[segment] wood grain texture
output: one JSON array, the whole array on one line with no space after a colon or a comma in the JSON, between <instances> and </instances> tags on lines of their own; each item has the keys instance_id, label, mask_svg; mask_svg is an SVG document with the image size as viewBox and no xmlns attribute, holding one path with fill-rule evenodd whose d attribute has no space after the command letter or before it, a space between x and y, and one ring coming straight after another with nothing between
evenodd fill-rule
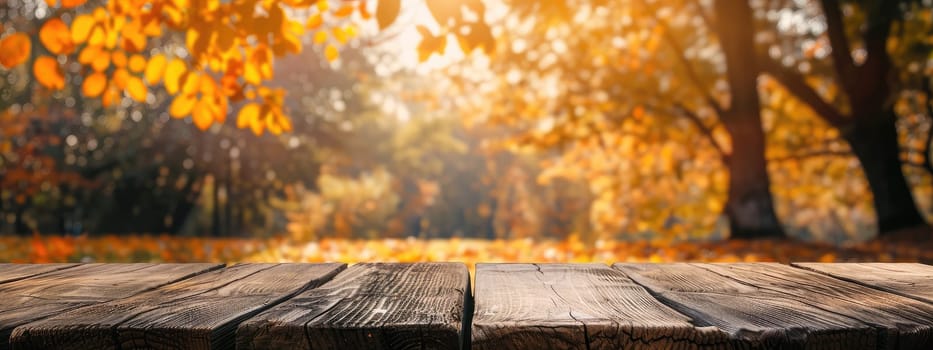
<instances>
[{"instance_id":1,"label":"wood grain texture","mask_svg":"<svg viewBox=\"0 0 933 350\"><path fill-rule=\"evenodd\" d=\"M19 327L12 333L11 342L16 349L227 349L234 348L235 331L240 322L308 288L313 288L337 274L346 265L333 263L329 264L241 264L196 276L186 280L123 299L91 306Z\"/></svg>"},{"instance_id":2,"label":"wood grain texture","mask_svg":"<svg viewBox=\"0 0 933 350\"><path fill-rule=\"evenodd\" d=\"M80 264L26 264L4 263L0 263L0 284L15 281L50 272L78 266Z\"/></svg>"},{"instance_id":3,"label":"wood grain texture","mask_svg":"<svg viewBox=\"0 0 933 350\"><path fill-rule=\"evenodd\" d=\"M464 305L469 303L469 274L465 265L458 263L365 263L352 266L322 286L305 292L241 324L237 332L237 349L455 349L461 346L460 331L463 326Z\"/></svg>"},{"instance_id":4,"label":"wood grain texture","mask_svg":"<svg viewBox=\"0 0 933 350\"><path fill-rule=\"evenodd\" d=\"M201 273L222 266L215 264L87 264L42 274L12 282L0 284L0 349L9 348L8 339L14 328L22 325L85 306L127 297Z\"/></svg>"},{"instance_id":5,"label":"wood grain texture","mask_svg":"<svg viewBox=\"0 0 933 350\"><path fill-rule=\"evenodd\" d=\"M656 300L643 288L618 271L601 264L478 264L476 269L475 310L472 329L473 349L597 349L730 347L727 335L711 327L694 327L690 319Z\"/></svg>"},{"instance_id":6,"label":"wood grain texture","mask_svg":"<svg viewBox=\"0 0 933 350\"><path fill-rule=\"evenodd\" d=\"M791 265L818 272L851 282L875 288L927 302L933 304L933 266L916 263L795 263Z\"/></svg>"},{"instance_id":7,"label":"wood grain texture","mask_svg":"<svg viewBox=\"0 0 933 350\"><path fill-rule=\"evenodd\" d=\"M933 309L921 302L779 264L676 264L616 264L615 266L649 289L661 300L694 319L698 325L716 326L749 346L775 348L843 348L852 349L907 348L926 349L933 346L930 329L933 325Z\"/></svg>"}]
</instances>

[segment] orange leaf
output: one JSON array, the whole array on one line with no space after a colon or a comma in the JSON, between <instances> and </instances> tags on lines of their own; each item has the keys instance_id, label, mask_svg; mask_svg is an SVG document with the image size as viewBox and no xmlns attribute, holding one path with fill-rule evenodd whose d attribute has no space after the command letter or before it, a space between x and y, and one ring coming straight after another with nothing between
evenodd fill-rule
<instances>
[{"instance_id":1,"label":"orange leaf","mask_svg":"<svg viewBox=\"0 0 933 350\"><path fill-rule=\"evenodd\" d=\"M118 68L122 68L126 67L127 62L127 58L125 53L122 51L114 51L111 55L111 60L114 66Z\"/></svg>"},{"instance_id":2,"label":"orange leaf","mask_svg":"<svg viewBox=\"0 0 933 350\"><path fill-rule=\"evenodd\" d=\"M261 46L254 49L247 62L244 63L244 79L248 82L255 85L260 84L262 79L270 79L273 73L271 63L272 55L268 47Z\"/></svg>"},{"instance_id":3,"label":"orange leaf","mask_svg":"<svg viewBox=\"0 0 933 350\"><path fill-rule=\"evenodd\" d=\"M321 14L317 13L314 13L308 20L305 26L309 29L316 29L320 27L322 25L323 21Z\"/></svg>"},{"instance_id":4,"label":"orange leaf","mask_svg":"<svg viewBox=\"0 0 933 350\"><path fill-rule=\"evenodd\" d=\"M183 118L189 114L190 114L195 105L197 101L194 95L179 94L181 95L176 96L169 108L169 113L172 117L177 118Z\"/></svg>"},{"instance_id":5,"label":"orange leaf","mask_svg":"<svg viewBox=\"0 0 933 350\"><path fill-rule=\"evenodd\" d=\"M52 18L45 23L40 30L39 35L40 40L49 51L54 54L70 54L74 49L74 44L68 27L60 18Z\"/></svg>"},{"instance_id":6,"label":"orange leaf","mask_svg":"<svg viewBox=\"0 0 933 350\"><path fill-rule=\"evenodd\" d=\"M111 57L110 52L101 50L92 58L91 64L92 68L96 71L101 72L107 69L110 65Z\"/></svg>"},{"instance_id":7,"label":"orange leaf","mask_svg":"<svg viewBox=\"0 0 933 350\"><path fill-rule=\"evenodd\" d=\"M258 136L262 135L263 132L265 127L265 123L258 119L255 119L250 125L250 127L254 134Z\"/></svg>"},{"instance_id":8,"label":"orange leaf","mask_svg":"<svg viewBox=\"0 0 933 350\"><path fill-rule=\"evenodd\" d=\"M377 21L380 30L383 30L396 21L400 11L400 0L381 0L377 3L376 14Z\"/></svg>"},{"instance_id":9,"label":"orange leaf","mask_svg":"<svg viewBox=\"0 0 933 350\"><path fill-rule=\"evenodd\" d=\"M320 31L316 32L313 39L314 43L319 44L326 42L328 37L327 32L322 30L323 31Z\"/></svg>"},{"instance_id":10,"label":"orange leaf","mask_svg":"<svg viewBox=\"0 0 933 350\"><path fill-rule=\"evenodd\" d=\"M87 46L81 50L78 56L78 62L86 65L90 65L94 60L97 55L101 54L101 48L96 46Z\"/></svg>"},{"instance_id":11,"label":"orange leaf","mask_svg":"<svg viewBox=\"0 0 933 350\"><path fill-rule=\"evenodd\" d=\"M211 77L207 76L203 76L199 81L200 85L198 91L205 95L213 95L217 93L217 88L216 81Z\"/></svg>"},{"instance_id":12,"label":"orange leaf","mask_svg":"<svg viewBox=\"0 0 933 350\"><path fill-rule=\"evenodd\" d=\"M645 115L645 111L644 107L639 105L640 106L637 106L633 109L632 114L633 118L637 120L641 120L644 116Z\"/></svg>"},{"instance_id":13,"label":"orange leaf","mask_svg":"<svg viewBox=\"0 0 933 350\"><path fill-rule=\"evenodd\" d=\"M90 34L87 40L88 45L100 46L104 46L107 40L107 33L103 27L99 25L96 25L91 28ZM108 45L108 48L112 48L112 45Z\"/></svg>"},{"instance_id":14,"label":"orange leaf","mask_svg":"<svg viewBox=\"0 0 933 350\"><path fill-rule=\"evenodd\" d=\"M195 94L199 92L201 87L201 75L194 73L190 72L182 79L181 90L182 93L191 95Z\"/></svg>"},{"instance_id":15,"label":"orange leaf","mask_svg":"<svg viewBox=\"0 0 933 350\"><path fill-rule=\"evenodd\" d=\"M366 6L367 1L360 1L359 4L359 9L361 17L366 20L370 19L372 15L371 14L368 10Z\"/></svg>"},{"instance_id":16,"label":"orange leaf","mask_svg":"<svg viewBox=\"0 0 933 350\"><path fill-rule=\"evenodd\" d=\"M131 72L139 73L146 69L146 60L143 56L138 54L134 54L129 61L129 68Z\"/></svg>"},{"instance_id":17,"label":"orange leaf","mask_svg":"<svg viewBox=\"0 0 933 350\"><path fill-rule=\"evenodd\" d=\"M187 67L183 60L177 59L173 59L167 66L165 70L164 83L167 92L174 95L179 90L181 77L187 72Z\"/></svg>"},{"instance_id":18,"label":"orange leaf","mask_svg":"<svg viewBox=\"0 0 933 350\"><path fill-rule=\"evenodd\" d=\"M146 100L148 90L139 77L134 76L130 76L126 82L126 90L129 94L131 98L138 102L145 102Z\"/></svg>"},{"instance_id":19,"label":"orange leaf","mask_svg":"<svg viewBox=\"0 0 933 350\"><path fill-rule=\"evenodd\" d=\"M65 8L73 8L84 4L87 0L62 0L62 7Z\"/></svg>"},{"instance_id":20,"label":"orange leaf","mask_svg":"<svg viewBox=\"0 0 933 350\"><path fill-rule=\"evenodd\" d=\"M166 60L165 56L160 54L155 56L151 57L146 66L144 74L147 83L151 85L155 84L161 79L166 67Z\"/></svg>"},{"instance_id":21,"label":"orange leaf","mask_svg":"<svg viewBox=\"0 0 933 350\"><path fill-rule=\"evenodd\" d=\"M208 99L202 99L196 103L192 113L192 117L195 125L201 130L207 130L212 124L215 118L214 114L209 105Z\"/></svg>"},{"instance_id":22,"label":"orange leaf","mask_svg":"<svg viewBox=\"0 0 933 350\"><path fill-rule=\"evenodd\" d=\"M122 89L126 89L127 83L130 77L129 73L126 69L118 68L113 71L112 79L113 83L117 88Z\"/></svg>"},{"instance_id":23,"label":"orange leaf","mask_svg":"<svg viewBox=\"0 0 933 350\"><path fill-rule=\"evenodd\" d=\"M86 97L91 97L91 98L99 96L103 92L107 85L107 79L104 73L96 72L86 77L82 85L82 91Z\"/></svg>"},{"instance_id":24,"label":"orange leaf","mask_svg":"<svg viewBox=\"0 0 933 350\"><path fill-rule=\"evenodd\" d=\"M260 110L260 106L255 103L249 103L242 108L238 114L237 119L237 128L245 128L251 125L257 121L259 117Z\"/></svg>"},{"instance_id":25,"label":"orange leaf","mask_svg":"<svg viewBox=\"0 0 933 350\"><path fill-rule=\"evenodd\" d=\"M350 15L354 12L355 8L353 6L349 5L344 5L333 13L335 17L342 18L342 17L346 17Z\"/></svg>"},{"instance_id":26,"label":"orange leaf","mask_svg":"<svg viewBox=\"0 0 933 350\"><path fill-rule=\"evenodd\" d=\"M139 21L134 21L127 24L123 29L121 33L123 39L122 46L127 52L141 52L146 47L147 39L143 31L143 29Z\"/></svg>"},{"instance_id":27,"label":"orange leaf","mask_svg":"<svg viewBox=\"0 0 933 350\"><path fill-rule=\"evenodd\" d=\"M349 36L342 27L337 27L332 29L332 33L335 39L342 44L344 44L349 40Z\"/></svg>"},{"instance_id":28,"label":"orange leaf","mask_svg":"<svg viewBox=\"0 0 933 350\"><path fill-rule=\"evenodd\" d=\"M105 91L101 99L102 103L104 107L108 107L119 101L120 97L120 94L115 87L111 84Z\"/></svg>"},{"instance_id":29,"label":"orange leaf","mask_svg":"<svg viewBox=\"0 0 933 350\"><path fill-rule=\"evenodd\" d=\"M71 28L71 35L73 42L79 44L83 43L88 40L92 30L96 24L94 18L90 15L79 15L72 21Z\"/></svg>"},{"instance_id":30,"label":"orange leaf","mask_svg":"<svg viewBox=\"0 0 933 350\"><path fill-rule=\"evenodd\" d=\"M19 33L15 33L0 40L0 64L9 69L26 61L30 55L31 47L31 42L26 34Z\"/></svg>"},{"instance_id":31,"label":"orange leaf","mask_svg":"<svg viewBox=\"0 0 933 350\"><path fill-rule=\"evenodd\" d=\"M65 85L65 80L58 63L54 58L47 56L42 56L36 60L33 66L33 72L36 79L40 84L47 88L57 90L63 89Z\"/></svg>"},{"instance_id":32,"label":"orange leaf","mask_svg":"<svg viewBox=\"0 0 933 350\"><path fill-rule=\"evenodd\" d=\"M328 44L326 48L325 49L325 56L328 61L334 61L339 58L339 52L337 48L335 46Z\"/></svg>"}]
</instances>

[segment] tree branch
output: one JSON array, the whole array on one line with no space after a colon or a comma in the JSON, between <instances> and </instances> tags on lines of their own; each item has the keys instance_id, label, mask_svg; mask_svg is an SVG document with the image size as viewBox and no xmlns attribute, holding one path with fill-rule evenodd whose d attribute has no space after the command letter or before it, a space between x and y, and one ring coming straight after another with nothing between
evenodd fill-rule
<instances>
[{"instance_id":1,"label":"tree branch","mask_svg":"<svg viewBox=\"0 0 933 350\"><path fill-rule=\"evenodd\" d=\"M677 59L684 68L691 82L712 108L721 116L724 108L710 93L710 89L703 84L701 79L689 60L685 57L683 48L677 40L671 33L669 24L661 18L657 17L658 24L663 30L663 36L672 48ZM642 0L642 5L649 10L653 10Z\"/></svg>"},{"instance_id":2,"label":"tree branch","mask_svg":"<svg viewBox=\"0 0 933 350\"><path fill-rule=\"evenodd\" d=\"M891 29L891 25L898 15L898 10L899 1L893 1L887 2L883 1L875 4L877 8L866 8L867 18L867 25L863 33L863 38L868 56L864 65L865 69L869 69L876 64L890 64L890 58L888 57L887 46L888 39Z\"/></svg>"},{"instance_id":3,"label":"tree branch","mask_svg":"<svg viewBox=\"0 0 933 350\"><path fill-rule=\"evenodd\" d=\"M853 152L849 151L817 150L819 151L813 151L785 156L769 158L768 161L771 162L778 162L796 160L804 160L809 158L826 157L844 157L853 156Z\"/></svg>"},{"instance_id":4,"label":"tree branch","mask_svg":"<svg viewBox=\"0 0 933 350\"><path fill-rule=\"evenodd\" d=\"M832 105L825 100L805 80L803 76L799 73L782 66L778 63L767 57L759 55L759 63L762 71L778 81L791 93L801 101L805 103L825 121L838 129L842 129L848 126L851 122L850 118L838 111L836 107Z\"/></svg>"},{"instance_id":5,"label":"tree branch","mask_svg":"<svg viewBox=\"0 0 933 350\"><path fill-rule=\"evenodd\" d=\"M696 8L697 12L704 23L709 30L712 30L713 26L713 22L703 5L697 0L693 0L692 3Z\"/></svg>"},{"instance_id":6,"label":"tree branch","mask_svg":"<svg viewBox=\"0 0 933 350\"><path fill-rule=\"evenodd\" d=\"M845 31L845 26L840 6L837 0L822 0L820 3L822 7L827 26L827 34L832 48L831 53L838 82L846 92L849 97L852 98L852 90L855 86L855 65L851 55L851 49Z\"/></svg>"},{"instance_id":7,"label":"tree branch","mask_svg":"<svg viewBox=\"0 0 933 350\"><path fill-rule=\"evenodd\" d=\"M679 103L675 103L674 107L678 111L680 115L686 118L704 135L715 149L719 155L724 164L728 164L730 161L730 155L717 141L711 128L707 126L699 116Z\"/></svg>"}]
</instances>

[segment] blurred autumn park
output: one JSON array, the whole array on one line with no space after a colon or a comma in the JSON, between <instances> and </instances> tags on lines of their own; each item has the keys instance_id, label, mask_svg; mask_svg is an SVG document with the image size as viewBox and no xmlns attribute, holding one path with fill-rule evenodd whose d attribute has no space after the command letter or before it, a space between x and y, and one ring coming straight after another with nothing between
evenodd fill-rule
<instances>
[{"instance_id":1,"label":"blurred autumn park","mask_svg":"<svg viewBox=\"0 0 933 350\"><path fill-rule=\"evenodd\" d=\"M29 262L70 261L600 261L933 261L933 0L143 0L0 0L0 261Z\"/></svg>"}]
</instances>

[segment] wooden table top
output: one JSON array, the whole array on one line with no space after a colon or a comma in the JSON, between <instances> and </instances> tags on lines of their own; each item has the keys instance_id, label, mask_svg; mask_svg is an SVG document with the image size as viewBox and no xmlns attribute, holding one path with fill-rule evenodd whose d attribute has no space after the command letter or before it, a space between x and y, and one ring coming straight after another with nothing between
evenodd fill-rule
<instances>
[{"instance_id":1,"label":"wooden table top","mask_svg":"<svg viewBox=\"0 0 933 350\"><path fill-rule=\"evenodd\" d=\"M907 263L747 263L725 264L687 263L651 264L477 264L473 289L468 269L462 263L364 263L358 264L325 263L310 264L0 264L0 349L535 349L724 348L933 349L933 266Z\"/></svg>"}]
</instances>

